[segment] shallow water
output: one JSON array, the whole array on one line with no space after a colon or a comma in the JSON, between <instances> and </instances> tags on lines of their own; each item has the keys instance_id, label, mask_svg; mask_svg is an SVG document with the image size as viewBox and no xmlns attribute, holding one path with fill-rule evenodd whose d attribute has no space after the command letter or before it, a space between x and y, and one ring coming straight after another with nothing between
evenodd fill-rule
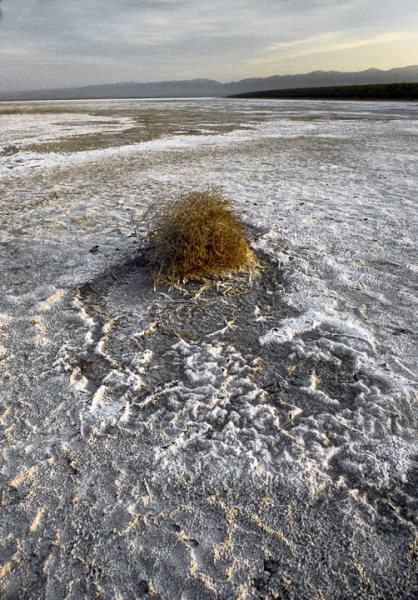
<instances>
[{"instance_id":1,"label":"shallow water","mask_svg":"<svg viewBox=\"0 0 418 600\"><path fill-rule=\"evenodd\" d=\"M0 301L0 362L4 382L1 399L3 516L2 574L5 598L218 598L380 598L416 598L417 485L418 321L418 239L416 158L418 147L418 113L416 104L386 103L209 100L4 103L0 105L1 246L3 273ZM205 292L197 282L184 290L154 288L144 257L138 256L132 218L158 198L205 186L222 186L242 213L261 266L258 276L224 283Z\"/></svg>"}]
</instances>

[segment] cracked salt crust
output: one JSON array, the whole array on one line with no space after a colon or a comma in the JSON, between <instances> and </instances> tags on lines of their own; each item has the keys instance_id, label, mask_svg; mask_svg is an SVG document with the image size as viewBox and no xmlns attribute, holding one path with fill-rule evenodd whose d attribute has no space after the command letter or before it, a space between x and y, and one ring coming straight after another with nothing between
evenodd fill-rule
<instances>
[{"instance_id":1,"label":"cracked salt crust","mask_svg":"<svg viewBox=\"0 0 418 600\"><path fill-rule=\"evenodd\" d=\"M134 584L143 595L163 599L232 597L287 597L299 600L319 596L382 597L389 588L399 598L417 597L413 548L417 537L416 410L418 402L417 315L416 108L413 104L202 100L173 102L136 101L67 103L69 108L55 114L27 113L16 105L19 114L0 115L6 143L18 151L0 155L2 284L0 297L1 421L3 435L2 552L6 558L0 573L6 593L17 598L31 584L34 598L108 596L131 599ZM173 290L156 293L144 267L132 266L131 216L164 194L199 186L223 185L251 225L252 247L266 258L266 273L248 284L244 297L178 298ZM149 117L168 125L159 138L126 146L62 154L25 151L25 146L71 136L119 133ZM193 136L171 126L180 118L196 130ZM53 528L60 542L44 548ZM88 113L111 110L107 117Z\"/></svg>"}]
</instances>

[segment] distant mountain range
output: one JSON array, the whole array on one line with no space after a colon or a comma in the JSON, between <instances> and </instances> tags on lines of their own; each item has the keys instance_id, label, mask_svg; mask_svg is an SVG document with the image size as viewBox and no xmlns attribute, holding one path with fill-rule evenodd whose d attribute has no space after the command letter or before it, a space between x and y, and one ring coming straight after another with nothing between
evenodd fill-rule
<instances>
[{"instance_id":1,"label":"distant mountain range","mask_svg":"<svg viewBox=\"0 0 418 600\"><path fill-rule=\"evenodd\" d=\"M214 80L202 79L140 83L130 82L126 83L106 84L72 88L35 90L27 91L0 93L0 100L41 100L74 99L133 98L150 98L211 97L221 97L257 91L319 87L397 83L418 82L418 64L402 68L396 68L386 71L371 69L359 72L315 71L307 74L276 76L261 78L250 78L223 84Z\"/></svg>"}]
</instances>

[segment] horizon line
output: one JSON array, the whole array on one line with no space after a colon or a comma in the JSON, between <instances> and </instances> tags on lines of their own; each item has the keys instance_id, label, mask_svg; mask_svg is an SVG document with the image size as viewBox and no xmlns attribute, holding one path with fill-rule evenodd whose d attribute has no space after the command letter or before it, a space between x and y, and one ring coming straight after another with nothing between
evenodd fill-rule
<instances>
[{"instance_id":1,"label":"horizon line","mask_svg":"<svg viewBox=\"0 0 418 600\"><path fill-rule=\"evenodd\" d=\"M170 79L151 81L124 81L101 83L96 83L84 85L75 85L63 87L46 87L16 90L6 91L0 92L0 95L22 94L35 92L63 91L68 90L107 86L132 85L151 85L172 83L210 82L218 84L220 86L224 86L241 83L241 82L260 79L265 80L274 78L295 77L305 76L320 73L357 74L366 73L370 71L377 71L381 73L390 73L391 71L404 70L412 68L418 68L418 64L413 64L403 67L395 67L386 70L372 67L358 71L340 71L332 69L328 70L319 69L302 73L280 75L276 74L262 77L245 77L241 79L229 81L224 83L217 81L219 80L203 77L196 77L189 79Z\"/></svg>"}]
</instances>

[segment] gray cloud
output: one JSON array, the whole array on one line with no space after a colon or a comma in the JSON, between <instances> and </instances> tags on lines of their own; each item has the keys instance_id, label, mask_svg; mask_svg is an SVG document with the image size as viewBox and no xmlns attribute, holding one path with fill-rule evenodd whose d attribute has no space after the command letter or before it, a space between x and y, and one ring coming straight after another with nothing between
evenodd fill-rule
<instances>
[{"instance_id":1,"label":"gray cloud","mask_svg":"<svg viewBox=\"0 0 418 600\"><path fill-rule=\"evenodd\" d=\"M361 56L356 54L359 67L384 66L384 56L377 65L372 51L367 65L368 41L375 46L386 35L392 35L387 47L387 68L392 67L389 44L397 44L394 35L418 34L418 27L411 25L418 20L417 0L386 0L213 0L210 4L199 0L70 0L0 0L3 16L0 26L0 41L3 51L0 60L1 90L60 85L79 85L126 80L147 81L168 78L209 77L225 80L310 69L309 54L317 55L317 69L330 62L333 52L341 70L354 60L353 48L363 48ZM413 43L404 46L403 64L418 62ZM291 44L298 46L298 53Z\"/></svg>"}]
</instances>

